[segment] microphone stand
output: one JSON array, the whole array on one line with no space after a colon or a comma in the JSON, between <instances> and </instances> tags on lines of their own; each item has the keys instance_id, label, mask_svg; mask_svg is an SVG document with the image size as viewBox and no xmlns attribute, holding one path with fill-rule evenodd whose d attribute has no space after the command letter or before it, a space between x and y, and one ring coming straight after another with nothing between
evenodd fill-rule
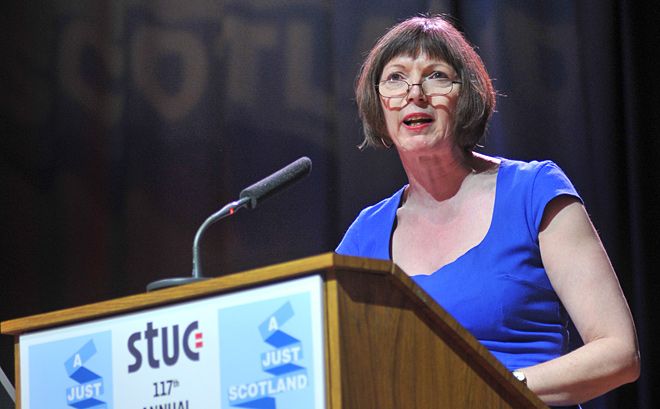
<instances>
[{"instance_id":1,"label":"microphone stand","mask_svg":"<svg viewBox=\"0 0 660 409\"><path fill-rule=\"evenodd\" d=\"M254 209L258 203L284 189L309 174L312 166L311 160L306 157L302 157L240 192L239 199L226 205L220 210L206 219L196 233L193 244L193 269L191 277L182 277L162 279L151 283L147 285L147 291L156 290L169 287L201 281L209 278L203 276L200 255L199 245L202 235L210 225L224 218L232 215L242 208L247 207Z\"/></svg>"},{"instance_id":2,"label":"microphone stand","mask_svg":"<svg viewBox=\"0 0 660 409\"><path fill-rule=\"evenodd\" d=\"M243 197L226 205L221 209L207 218L198 229L195 236L192 249L193 257L193 265L192 276L188 277L179 277L162 279L149 283L146 288L148 292L156 290L205 280L210 277L203 277L200 255L200 247L201 237L208 227L220 220L236 213L240 209L249 205L251 198L247 197Z\"/></svg>"}]
</instances>

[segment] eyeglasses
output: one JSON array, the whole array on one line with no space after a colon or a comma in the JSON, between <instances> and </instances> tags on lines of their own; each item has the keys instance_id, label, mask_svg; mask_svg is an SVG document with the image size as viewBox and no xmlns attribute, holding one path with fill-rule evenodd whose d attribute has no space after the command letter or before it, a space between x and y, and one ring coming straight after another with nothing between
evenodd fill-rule
<instances>
[{"instance_id":1,"label":"eyeglasses","mask_svg":"<svg viewBox=\"0 0 660 409\"><path fill-rule=\"evenodd\" d=\"M408 95L412 87L416 85L420 86L426 97L439 96L443 96L449 94L452 90L454 84L462 84L462 81L456 81L446 78L430 78L426 77L421 83L410 84L403 80L384 80L377 84L376 87L380 95L386 98L402 98Z\"/></svg>"}]
</instances>

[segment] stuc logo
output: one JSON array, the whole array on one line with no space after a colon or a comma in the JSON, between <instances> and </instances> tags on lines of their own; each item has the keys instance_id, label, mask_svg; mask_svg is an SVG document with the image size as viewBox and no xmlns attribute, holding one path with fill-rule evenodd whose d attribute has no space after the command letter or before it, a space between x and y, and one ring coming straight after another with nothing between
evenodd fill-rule
<instances>
[{"instance_id":1,"label":"stuc logo","mask_svg":"<svg viewBox=\"0 0 660 409\"><path fill-rule=\"evenodd\" d=\"M134 357L134 362L128 366L128 372L131 373L138 371L142 366L143 360L143 352L144 344L146 343L147 362L150 367L155 369L160 367L161 362L167 366L173 366L178 362L181 350L185 356L192 361L199 361L199 349L203 347L203 335L199 328L198 321L194 321L187 326L180 337L179 325L175 325L171 327L164 326L159 329L153 327L153 322L147 322L145 332L138 331L130 335L127 342L127 346L129 353Z\"/></svg>"}]
</instances>

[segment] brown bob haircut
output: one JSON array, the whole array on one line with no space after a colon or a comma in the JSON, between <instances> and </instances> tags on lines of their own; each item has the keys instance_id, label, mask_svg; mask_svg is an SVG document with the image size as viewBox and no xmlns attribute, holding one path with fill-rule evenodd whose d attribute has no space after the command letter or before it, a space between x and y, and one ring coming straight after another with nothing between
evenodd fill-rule
<instances>
[{"instance_id":1,"label":"brown bob haircut","mask_svg":"<svg viewBox=\"0 0 660 409\"><path fill-rule=\"evenodd\" d=\"M356 85L356 98L360 119L362 120L365 137L359 149L369 146L381 147L386 143L392 143L387 130L378 92L376 88L385 65L394 58L400 56L408 56L415 58L421 54L425 54L432 58L442 59L453 67L462 82L454 116L454 124L453 135L456 143L466 153L472 151L486 131L487 123L495 108L495 92L482 60L460 32L443 15L412 17L392 27L384 36L379 39L368 55L360 71Z\"/></svg>"}]
</instances>

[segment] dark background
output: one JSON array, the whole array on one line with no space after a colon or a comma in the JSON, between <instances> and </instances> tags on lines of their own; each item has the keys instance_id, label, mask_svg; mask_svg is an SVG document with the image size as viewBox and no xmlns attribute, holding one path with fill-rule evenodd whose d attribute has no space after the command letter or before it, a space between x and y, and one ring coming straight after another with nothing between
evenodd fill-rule
<instances>
[{"instance_id":1,"label":"dark background","mask_svg":"<svg viewBox=\"0 0 660 409\"><path fill-rule=\"evenodd\" d=\"M205 272L213 276L331 251L360 209L390 194L406 182L394 151L357 151L362 136L352 92L355 76L366 51L385 29L404 18L427 11L451 14L480 53L501 95L482 152L517 159L552 159L565 170L582 195L618 273L635 318L642 351L643 370L641 379L587 405L593 408L654 408L660 404L652 368L660 362L651 337L660 324L652 306L657 293L658 193L660 32L656 2L612 1L501 1L211 0L6 1L0 19L3 28L0 70L0 197L1 243L0 321L143 292L147 283L160 278L190 274L191 244L196 230L206 217L237 197L240 190L301 156L308 155L315 165L311 176L285 194L212 227L202 245ZM13 339L2 336L0 363L13 379Z\"/></svg>"}]
</instances>

